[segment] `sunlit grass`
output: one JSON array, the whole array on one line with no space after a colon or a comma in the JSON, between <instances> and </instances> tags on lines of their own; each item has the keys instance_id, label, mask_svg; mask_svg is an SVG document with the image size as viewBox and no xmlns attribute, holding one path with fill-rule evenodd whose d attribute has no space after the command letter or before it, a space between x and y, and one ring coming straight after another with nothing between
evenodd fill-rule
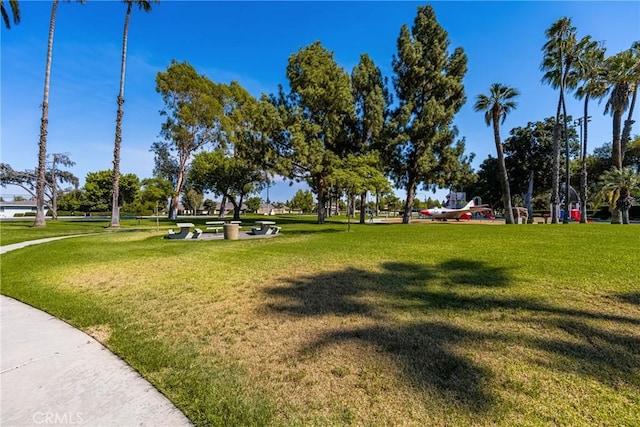
<instances>
[{"instance_id":1,"label":"sunlit grass","mask_svg":"<svg viewBox=\"0 0 640 427\"><path fill-rule=\"evenodd\" d=\"M167 241L160 238L165 231L101 235L55 242L2 255L2 292L42 308L94 334L161 389L198 425L622 425L637 425L640 419L640 292L638 288L640 238L637 227L617 227L605 225L459 226L455 224L353 225L350 234L343 223L321 225L279 217L283 234L270 239L230 241Z\"/></svg>"}]
</instances>

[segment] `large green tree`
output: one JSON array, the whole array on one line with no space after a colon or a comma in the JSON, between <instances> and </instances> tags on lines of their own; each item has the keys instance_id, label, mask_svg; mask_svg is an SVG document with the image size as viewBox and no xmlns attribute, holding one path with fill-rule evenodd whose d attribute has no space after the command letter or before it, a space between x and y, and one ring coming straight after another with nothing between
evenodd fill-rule
<instances>
[{"instance_id":1,"label":"large green tree","mask_svg":"<svg viewBox=\"0 0 640 427\"><path fill-rule=\"evenodd\" d=\"M446 149L454 142L455 134L452 124L454 116L466 101L462 80L467 70L467 58L460 46L450 53L448 34L438 23L432 6L419 6L412 28L402 25L397 42L397 54L393 58L392 64L395 74L393 80L398 106L393 112L389 128L389 144L384 151L384 156L396 186L407 190L402 223L409 223L417 186L421 183L427 188L444 184L443 158L447 153Z\"/></svg>"},{"instance_id":2,"label":"large green tree","mask_svg":"<svg viewBox=\"0 0 640 427\"><path fill-rule=\"evenodd\" d=\"M156 91L161 94L165 107L160 113L167 118L162 126L161 133L166 144L158 143L153 145L164 149L163 154L176 153L175 165L177 165L174 192L169 209L169 218L174 220L177 216L177 208L187 169L192 154L207 144L219 145L224 143L223 135L227 129L228 119L225 117L223 107L226 90L223 85L216 84L203 75L199 75L191 65L185 62L172 61L166 72L159 72L156 78Z\"/></svg>"},{"instance_id":3,"label":"large green tree","mask_svg":"<svg viewBox=\"0 0 640 427\"><path fill-rule=\"evenodd\" d=\"M188 179L196 190L212 192L231 202L234 207L234 219L238 220L244 198L251 193L259 192L267 182L267 175L264 171L269 168L270 156L270 134L269 113L272 107L265 99L258 101L236 82L232 82L226 89L223 108L230 127L224 134L225 142L223 146L212 152L202 152L195 155L189 171Z\"/></svg>"},{"instance_id":4,"label":"large green tree","mask_svg":"<svg viewBox=\"0 0 640 427\"><path fill-rule=\"evenodd\" d=\"M499 131L500 125L506 118L507 114L518 105L513 99L519 95L517 89L497 83L495 83L490 86L488 95L482 94L478 95L473 110L485 112L484 116L487 126L493 126L494 141L496 147L500 173L500 182L501 186L505 220L506 224L513 224L514 220L511 203L511 196L508 175L505 163L503 149Z\"/></svg>"},{"instance_id":5,"label":"large green tree","mask_svg":"<svg viewBox=\"0 0 640 427\"><path fill-rule=\"evenodd\" d=\"M381 71L367 54L361 54L359 63L353 70L351 76L352 93L355 104L355 115L353 123L353 131L352 135L355 140L356 152L366 156L371 154L377 158L377 150L382 142L381 138L388 113L388 107L391 102L390 95L386 87L386 81L383 77ZM360 195L360 223L364 223L367 191L363 191ZM382 170L382 165L378 165L378 169Z\"/></svg>"},{"instance_id":6,"label":"large green tree","mask_svg":"<svg viewBox=\"0 0 640 427\"><path fill-rule=\"evenodd\" d=\"M570 17L563 17L551 25L544 33L548 40L543 47L543 60L540 68L544 71L543 81L548 82L554 88L560 89L556 113L556 129L553 135L553 149L554 155L552 167L551 216L551 223L557 223L559 218L559 207L560 199L559 195L560 183L560 151L561 119L566 133L567 125L567 115L565 99L565 94L567 89L575 86L577 81L572 74L574 61L577 55L576 46L576 28L572 25ZM568 159L568 141L565 140L566 152ZM568 215L564 215L565 221L568 222Z\"/></svg>"},{"instance_id":7,"label":"large green tree","mask_svg":"<svg viewBox=\"0 0 640 427\"><path fill-rule=\"evenodd\" d=\"M126 60L128 39L128 35L131 12L134 5L138 6L138 8L146 12L150 11L152 7L152 3L158 3L160 0L123 0L127 7L124 24L122 49L121 54L121 65L119 93L117 99L117 108L115 134L113 165L113 174L112 193L113 197L112 204L112 211L110 227L117 228L120 226L119 217L119 196L120 158L122 135L123 106L125 101L124 95Z\"/></svg>"},{"instance_id":8,"label":"large green tree","mask_svg":"<svg viewBox=\"0 0 640 427\"><path fill-rule=\"evenodd\" d=\"M88 210L96 212L103 212L109 210L112 200L112 194L113 170L103 170L101 171L88 173L85 179L84 192L85 200ZM118 190L119 198L118 203L121 207L126 203L133 203L137 198L140 187L140 179L134 174L121 174L119 192Z\"/></svg>"},{"instance_id":9,"label":"large green tree","mask_svg":"<svg viewBox=\"0 0 640 427\"><path fill-rule=\"evenodd\" d=\"M274 145L280 159L282 173L294 180L304 180L317 195L318 207L318 223L325 223L325 205L329 189L327 177L336 166L341 156L352 150L348 136L348 121L355 114L349 75L336 62L333 54L316 41L310 45L300 49L289 57L286 72L291 91L287 96L281 91L279 98L273 97L274 103L278 106L283 124L287 129L274 138Z\"/></svg>"},{"instance_id":10,"label":"large green tree","mask_svg":"<svg viewBox=\"0 0 640 427\"><path fill-rule=\"evenodd\" d=\"M578 87L575 94L580 99L584 98L583 115L578 121L583 132L582 137L581 158L580 189L581 223L587 223L588 176L587 169L588 129L588 124L590 119L588 106L591 99L598 100L602 98L606 93L607 87L605 77L606 70L605 63L605 47L600 43L593 41L590 36L586 36L578 43L578 56L575 65L578 81L579 79Z\"/></svg>"}]
</instances>

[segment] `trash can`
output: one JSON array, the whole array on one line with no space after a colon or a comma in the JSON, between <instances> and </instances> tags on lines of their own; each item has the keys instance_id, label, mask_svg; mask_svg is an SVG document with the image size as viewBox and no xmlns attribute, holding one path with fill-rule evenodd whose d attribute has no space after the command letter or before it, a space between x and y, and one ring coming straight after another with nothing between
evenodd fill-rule
<instances>
[{"instance_id":1,"label":"trash can","mask_svg":"<svg viewBox=\"0 0 640 427\"><path fill-rule=\"evenodd\" d=\"M232 224L228 223L230 224L224 224L223 227L224 239L227 240L238 240L239 226L238 224Z\"/></svg>"}]
</instances>

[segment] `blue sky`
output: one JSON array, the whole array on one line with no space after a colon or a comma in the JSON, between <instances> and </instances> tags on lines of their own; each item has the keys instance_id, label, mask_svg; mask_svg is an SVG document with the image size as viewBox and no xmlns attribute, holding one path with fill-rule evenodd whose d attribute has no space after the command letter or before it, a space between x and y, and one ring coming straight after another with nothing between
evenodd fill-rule
<instances>
[{"instance_id":1,"label":"blue sky","mask_svg":"<svg viewBox=\"0 0 640 427\"><path fill-rule=\"evenodd\" d=\"M368 53L387 77L392 78L391 62L401 24L411 25L421 2L251 2L161 1L149 14L134 9L130 25L125 96L121 171L144 178L152 175L153 155L148 149L158 137L162 120L158 112L164 105L155 90L155 74L166 69L172 59L186 61L215 82L237 81L255 96L276 91L278 83L288 88L285 72L288 57L299 49L319 39L349 73L358 62L360 53ZM482 114L473 112L474 98L496 81L515 87L521 91L518 108L505 121L502 132L505 137L511 128L554 115L558 94L541 82L540 62L545 29L562 16L571 17L580 37L588 35L605 42L609 56L630 47L632 42L640 39L640 2L469 2L433 1L437 19L449 34L452 47L462 46L468 57L468 72L464 80L468 101L454 121L466 141L467 151L476 153L475 168L495 149L491 130L485 126ZM111 169L115 128L116 98L119 88L120 54L125 5L119 1L89 1L85 4L61 2L58 9L51 80L48 153L67 152L77 164L70 170L83 181L87 172ZM1 160L18 170L36 167L49 19L51 2L21 1L22 22L9 30L1 29ZM604 103L591 106L590 143L591 149L611 140L611 117L603 115ZM270 200L286 201L301 187L281 183L270 189ZM570 97L567 109L575 117L581 114L581 103ZM18 189L3 189L3 194L25 193ZM430 193L419 192L421 200ZM637 123L632 133L639 133Z\"/></svg>"}]
</instances>

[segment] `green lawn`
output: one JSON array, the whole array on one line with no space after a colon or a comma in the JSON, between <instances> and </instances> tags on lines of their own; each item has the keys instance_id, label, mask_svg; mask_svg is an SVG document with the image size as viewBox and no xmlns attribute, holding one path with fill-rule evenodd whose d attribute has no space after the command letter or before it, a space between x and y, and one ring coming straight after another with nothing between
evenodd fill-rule
<instances>
[{"instance_id":1,"label":"green lawn","mask_svg":"<svg viewBox=\"0 0 640 427\"><path fill-rule=\"evenodd\" d=\"M137 233L109 233L34 246L2 255L2 293L38 306L92 334L127 361L174 401L196 425L568 425L604 425L629 426L640 425L640 227L593 224L503 226L443 224L354 225L348 234L344 223L330 223L320 226L290 218L279 218L283 231L276 238L232 241L165 241L152 227Z\"/></svg>"}]
</instances>

